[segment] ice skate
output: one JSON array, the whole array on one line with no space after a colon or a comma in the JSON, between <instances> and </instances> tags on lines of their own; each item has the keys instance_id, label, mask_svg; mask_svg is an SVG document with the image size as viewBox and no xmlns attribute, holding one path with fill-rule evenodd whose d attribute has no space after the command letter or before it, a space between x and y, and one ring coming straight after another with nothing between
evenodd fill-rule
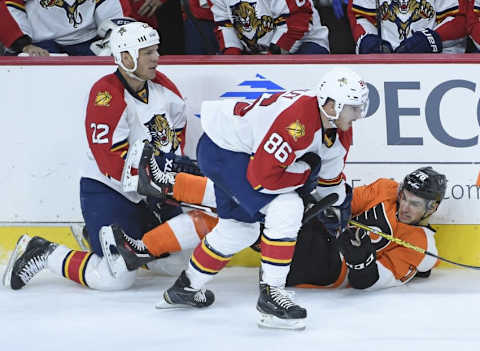
<instances>
[{"instance_id":1,"label":"ice skate","mask_svg":"<svg viewBox=\"0 0 480 351\"><path fill-rule=\"evenodd\" d=\"M204 289L194 289L190 287L190 281L183 270L181 274L172 287L165 291L160 302L155 305L157 309L183 308L192 307L200 308L210 306L214 301L214 295L212 291Z\"/></svg>"},{"instance_id":2,"label":"ice skate","mask_svg":"<svg viewBox=\"0 0 480 351\"><path fill-rule=\"evenodd\" d=\"M51 242L40 237L33 237L28 243L23 253L17 258L13 260L13 267L11 268L10 279L10 287L14 290L22 289L34 276L45 268L47 264L47 259L50 254L58 245ZM21 245L22 238L21 237L17 246Z\"/></svg>"},{"instance_id":3,"label":"ice skate","mask_svg":"<svg viewBox=\"0 0 480 351\"><path fill-rule=\"evenodd\" d=\"M15 262L24 252L28 244L31 239L31 237L24 233L18 240L16 245L10 257L2 277L2 283L6 288L10 287L10 283L13 266Z\"/></svg>"},{"instance_id":4,"label":"ice skate","mask_svg":"<svg viewBox=\"0 0 480 351\"><path fill-rule=\"evenodd\" d=\"M305 321L307 314L306 309L299 306L292 301L292 293L285 290L283 288L271 286L265 283L260 283L260 295L257 304L257 309L260 313L260 318L258 322L260 327L286 329L295 329L300 330L305 329Z\"/></svg>"},{"instance_id":5,"label":"ice skate","mask_svg":"<svg viewBox=\"0 0 480 351\"><path fill-rule=\"evenodd\" d=\"M110 228L116 243L116 247L118 251L125 261L128 270L131 271L135 270L148 263L156 259L156 257L151 255L148 251L145 245L142 240L133 238L128 235L119 227L113 224Z\"/></svg>"}]
</instances>

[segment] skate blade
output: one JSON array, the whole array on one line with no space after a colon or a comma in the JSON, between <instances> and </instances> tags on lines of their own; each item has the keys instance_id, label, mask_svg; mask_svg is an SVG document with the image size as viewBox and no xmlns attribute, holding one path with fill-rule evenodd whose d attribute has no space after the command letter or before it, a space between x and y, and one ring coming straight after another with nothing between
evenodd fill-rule
<instances>
[{"instance_id":1,"label":"skate blade","mask_svg":"<svg viewBox=\"0 0 480 351\"><path fill-rule=\"evenodd\" d=\"M306 328L305 319L282 319L268 314L260 313L260 317L258 321L258 325L260 328L277 329L303 330Z\"/></svg>"},{"instance_id":2,"label":"skate blade","mask_svg":"<svg viewBox=\"0 0 480 351\"><path fill-rule=\"evenodd\" d=\"M113 278L117 278L120 274L127 271L126 263L122 257L118 254L113 254L110 249L110 246L116 246L116 242L111 227L104 226L100 229L99 236L103 254L106 260L108 269L110 273Z\"/></svg>"},{"instance_id":3,"label":"skate blade","mask_svg":"<svg viewBox=\"0 0 480 351\"><path fill-rule=\"evenodd\" d=\"M3 286L7 288L10 287L11 278L12 272L13 267L16 261L24 252L31 238L28 234L23 234L18 240L14 250L10 257L2 278L2 282Z\"/></svg>"},{"instance_id":4,"label":"skate blade","mask_svg":"<svg viewBox=\"0 0 480 351\"><path fill-rule=\"evenodd\" d=\"M174 304L168 303L162 296L162 300L155 304L155 309L161 310L172 309L179 309L194 308L190 305L184 304Z\"/></svg>"},{"instance_id":5,"label":"skate blade","mask_svg":"<svg viewBox=\"0 0 480 351\"><path fill-rule=\"evenodd\" d=\"M122 190L126 192L137 191L139 179L138 175L132 175L132 169L138 169L143 150L144 145L141 140L137 140L134 144L130 146L128 151L127 156L122 174L121 179Z\"/></svg>"}]
</instances>

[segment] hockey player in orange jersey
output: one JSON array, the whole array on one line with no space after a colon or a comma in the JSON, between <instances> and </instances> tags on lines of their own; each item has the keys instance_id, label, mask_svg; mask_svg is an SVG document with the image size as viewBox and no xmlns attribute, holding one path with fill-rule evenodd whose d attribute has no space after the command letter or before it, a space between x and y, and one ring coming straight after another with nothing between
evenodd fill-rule
<instances>
[{"instance_id":1,"label":"hockey player in orange jersey","mask_svg":"<svg viewBox=\"0 0 480 351\"><path fill-rule=\"evenodd\" d=\"M428 277L432 268L438 263L436 259L389 241L372 233L367 233L361 229L349 226L336 240L321 229L320 223L315 219L302 228L301 239L297 244L292 266L286 283L291 286L314 287L338 287L347 285L359 289L374 289L398 286L406 283L416 276ZM445 194L446 188L446 177L429 167L423 167L408 174L400 184L390 179L381 178L371 184L354 188L352 204L352 219L363 224L412 244L430 252L436 254L435 230L427 224L430 217L437 209Z\"/></svg>"}]
</instances>

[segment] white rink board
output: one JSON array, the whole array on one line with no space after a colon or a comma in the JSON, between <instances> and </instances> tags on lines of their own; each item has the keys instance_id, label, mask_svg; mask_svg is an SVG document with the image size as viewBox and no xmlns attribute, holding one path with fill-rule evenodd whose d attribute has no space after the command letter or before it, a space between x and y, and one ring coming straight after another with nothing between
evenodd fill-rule
<instances>
[{"instance_id":1,"label":"white rink board","mask_svg":"<svg viewBox=\"0 0 480 351\"><path fill-rule=\"evenodd\" d=\"M480 152L479 141L480 127L479 98L480 66L473 64L391 64L351 64L375 90L371 93L372 107L377 107L374 114L354 125L354 141L346 169L347 178L356 185L364 184L382 176L400 180L406 172L428 164L447 174L449 182L446 199L434 223L445 224L480 224L480 192L474 185L480 170ZM4 196L0 206L0 222L81 222L78 181L86 143L83 124L86 99L91 85L103 75L114 71L115 66L0 66L0 83L0 97L2 132L0 146L2 151L2 171L0 175L0 193ZM240 95L262 92L306 88L315 86L324 72L334 66L330 64L220 65L169 65L158 68L174 81L187 101L189 124L187 131L187 154L193 156L196 141L201 133L199 119L194 115L199 113L201 101L216 99L227 93Z\"/></svg>"}]
</instances>

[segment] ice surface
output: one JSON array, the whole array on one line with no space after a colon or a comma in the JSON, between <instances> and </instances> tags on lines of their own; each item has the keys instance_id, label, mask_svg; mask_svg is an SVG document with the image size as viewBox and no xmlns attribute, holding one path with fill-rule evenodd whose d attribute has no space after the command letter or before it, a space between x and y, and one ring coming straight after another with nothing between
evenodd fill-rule
<instances>
[{"instance_id":1,"label":"ice surface","mask_svg":"<svg viewBox=\"0 0 480 351\"><path fill-rule=\"evenodd\" d=\"M424 350L447 351L478 350L480 346L480 333L478 324L480 313L480 272L442 269L434 271L429 279L417 279L404 286L373 292L364 292L351 289L336 290L296 289L295 300L308 309L307 329L303 331L294 331L259 329L256 324L257 314L255 307L258 293L256 268L226 268L207 286L217 294L214 306L201 310L155 310L154 306L163 291L173 283L175 277L160 277L141 271L133 288L119 292L100 292L87 289L47 272L42 272L19 292L0 288L0 350L10 351L71 350L127 350L131 351L144 350L244 350L248 351L325 350L371 351L378 350Z\"/></svg>"}]
</instances>

